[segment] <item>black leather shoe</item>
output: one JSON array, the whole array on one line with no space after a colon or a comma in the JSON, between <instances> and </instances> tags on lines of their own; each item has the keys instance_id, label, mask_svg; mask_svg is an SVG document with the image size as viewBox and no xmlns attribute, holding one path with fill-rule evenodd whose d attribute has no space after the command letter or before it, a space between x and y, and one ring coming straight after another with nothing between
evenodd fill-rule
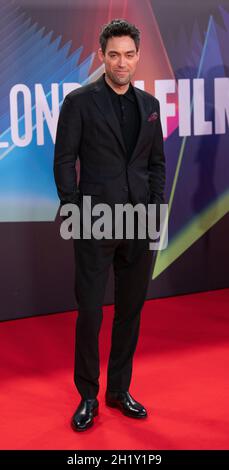
<instances>
[{"instance_id":1,"label":"black leather shoe","mask_svg":"<svg viewBox=\"0 0 229 470\"><path fill-rule=\"evenodd\" d=\"M106 404L111 407L118 408L122 411L123 414L129 417L138 418L143 418L147 417L147 412L145 408L139 402L135 401L128 391L122 392L120 392L106 391L105 400L106 398Z\"/></svg>"},{"instance_id":2,"label":"black leather shoe","mask_svg":"<svg viewBox=\"0 0 229 470\"><path fill-rule=\"evenodd\" d=\"M97 398L92 398L94 399L82 399L80 403L71 420L71 424L74 431L84 431L86 430L93 425L94 421L94 416L98 415L98 410L99 404Z\"/></svg>"}]
</instances>

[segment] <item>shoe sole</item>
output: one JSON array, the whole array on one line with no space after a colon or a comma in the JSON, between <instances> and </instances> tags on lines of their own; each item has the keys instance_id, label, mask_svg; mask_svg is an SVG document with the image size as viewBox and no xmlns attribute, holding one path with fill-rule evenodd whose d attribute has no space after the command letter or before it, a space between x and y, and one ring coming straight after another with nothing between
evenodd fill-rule
<instances>
[{"instance_id":1,"label":"shoe sole","mask_svg":"<svg viewBox=\"0 0 229 470\"><path fill-rule=\"evenodd\" d=\"M91 427L93 426L94 422L94 420L93 420L86 426L88 427L82 428L77 428L75 425L73 421L71 421L71 426L74 431L79 432L83 432L87 430ZM93 417L97 416L98 415L99 407L98 407L93 410Z\"/></svg>"},{"instance_id":2,"label":"shoe sole","mask_svg":"<svg viewBox=\"0 0 229 470\"><path fill-rule=\"evenodd\" d=\"M114 402L106 401L106 405L112 408L116 408L120 410L124 415L135 419L143 419L147 418L147 414L145 415L133 415L128 413L128 411L125 411L122 407L115 403Z\"/></svg>"}]
</instances>

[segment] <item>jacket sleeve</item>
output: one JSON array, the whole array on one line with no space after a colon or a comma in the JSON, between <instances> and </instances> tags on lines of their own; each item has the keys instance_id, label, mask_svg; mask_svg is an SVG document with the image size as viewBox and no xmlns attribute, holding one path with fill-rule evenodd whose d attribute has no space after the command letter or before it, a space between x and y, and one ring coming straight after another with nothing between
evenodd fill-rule
<instances>
[{"instance_id":1,"label":"jacket sleeve","mask_svg":"<svg viewBox=\"0 0 229 470\"><path fill-rule=\"evenodd\" d=\"M65 98L61 108L58 121L55 145L54 150L54 176L58 195L62 206L64 203L73 203L77 204L79 199L79 192L77 186L77 177L76 164L81 138L82 123L81 122L80 110L78 106L72 103L72 99L67 96Z\"/></svg>"},{"instance_id":2,"label":"jacket sleeve","mask_svg":"<svg viewBox=\"0 0 229 470\"><path fill-rule=\"evenodd\" d=\"M163 136L160 117L160 107L159 102L160 101L156 100L157 104L157 109L158 117L156 121L156 126L153 143L152 149L149 161L149 166L148 168L149 172L150 194L150 203L164 203L164 192L166 176L166 171L164 149Z\"/></svg>"}]
</instances>

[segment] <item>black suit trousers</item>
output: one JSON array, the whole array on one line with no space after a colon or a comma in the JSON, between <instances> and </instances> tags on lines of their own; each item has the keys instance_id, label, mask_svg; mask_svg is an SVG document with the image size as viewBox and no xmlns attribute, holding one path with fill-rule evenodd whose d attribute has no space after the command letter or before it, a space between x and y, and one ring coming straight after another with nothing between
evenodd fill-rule
<instances>
[{"instance_id":1,"label":"black suit trousers","mask_svg":"<svg viewBox=\"0 0 229 470\"><path fill-rule=\"evenodd\" d=\"M127 391L130 385L132 373L133 358L139 335L141 310L144 304L151 272L153 257L153 251L149 250L149 238L139 240L136 234L133 239L103 239L74 239L75 267L75 293L78 306L78 315L76 323L74 380L76 387L82 398L94 398L98 395L100 370L99 353L99 336L103 315L103 303L108 275L112 264L114 272L114 316L112 328L112 336L111 347L107 372L107 389L113 391Z\"/></svg>"}]
</instances>

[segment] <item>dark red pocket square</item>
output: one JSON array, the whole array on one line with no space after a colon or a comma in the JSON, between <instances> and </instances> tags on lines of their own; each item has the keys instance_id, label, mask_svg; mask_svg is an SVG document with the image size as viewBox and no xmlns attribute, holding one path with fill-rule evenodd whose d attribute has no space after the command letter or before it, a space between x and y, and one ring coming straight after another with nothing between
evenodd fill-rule
<instances>
[{"instance_id":1,"label":"dark red pocket square","mask_svg":"<svg viewBox=\"0 0 229 470\"><path fill-rule=\"evenodd\" d=\"M148 117L147 121L149 122L154 121L158 118L158 113L156 112L152 112L154 113L151 113Z\"/></svg>"}]
</instances>

